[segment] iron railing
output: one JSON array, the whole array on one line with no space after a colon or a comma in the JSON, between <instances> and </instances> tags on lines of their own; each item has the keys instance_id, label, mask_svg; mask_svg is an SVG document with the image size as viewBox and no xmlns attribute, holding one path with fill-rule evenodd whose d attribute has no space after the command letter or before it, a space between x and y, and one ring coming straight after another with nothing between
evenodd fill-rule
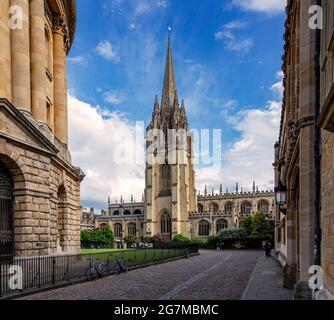
<instances>
[{"instance_id":1,"label":"iron railing","mask_svg":"<svg viewBox=\"0 0 334 320\"><path fill-rule=\"evenodd\" d=\"M91 279L110 275L144 266L153 263L179 257L189 257L189 255L198 253L198 246L193 244L189 245L164 245L160 247L139 249L135 249L87 254L52 256L24 257L20 257L9 260L0 261L0 297L19 294L31 290L42 288L52 288L52 286L59 285L82 280L91 280Z\"/></svg>"}]
</instances>

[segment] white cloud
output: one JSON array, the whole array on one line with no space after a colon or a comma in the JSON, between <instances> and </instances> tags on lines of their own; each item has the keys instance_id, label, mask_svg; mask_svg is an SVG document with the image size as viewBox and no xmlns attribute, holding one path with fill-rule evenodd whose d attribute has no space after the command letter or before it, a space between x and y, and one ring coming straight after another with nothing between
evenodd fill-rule
<instances>
[{"instance_id":1,"label":"white cloud","mask_svg":"<svg viewBox=\"0 0 334 320\"><path fill-rule=\"evenodd\" d=\"M254 43L252 38L246 38L240 39L235 33L236 30L242 29L246 27L247 23L243 21L238 20L234 20L226 24L218 31L214 34L215 39L218 41L224 41L225 47L227 49L231 51L247 52L253 47Z\"/></svg>"},{"instance_id":2,"label":"white cloud","mask_svg":"<svg viewBox=\"0 0 334 320\"><path fill-rule=\"evenodd\" d=\"M283 12L286 5L286 0L233 0L233 4L245 10L261 12L272 13L276 13Z\"/></svg>"},{"instance_id":3,"label":"white cloud","mask_svg":"<svg viewBox=\"0 0 334 320\"><path fill-rule=\"evenodd\" d=\"M72 57L68 57L67 60L69 63L75 64L80 66L84 66L88 65L88 61L87 61L86 57L80 55L78 56Z\"/></svg>"},{"instance_id":4,"label":"white cloud","mask_svg":"<svg viewBox=\"0 0 334 320\"><path fill-rule=\"evenodd\" d=\"M232 51L247 52L253 47L254 43L252 38L248 38L246 39L241 39L243 40L235 39L231 39L231 40L226 42L226 48Z\"/></svg>"},{"instance_id":5,"label":"white cloud","mask_svg":"<svg viewBox=\"0 0 334 320\"><path fill-rule=\"evenodd\" d=\"M69 95L69 126L70 148L72 155L74 164L79 166L87 174L81 185L81 199L86 202L93 203L100 208L105 208L108 195L111 195L113 200L119 199L122 194L125 199L130 199L130 195L133 194L137 200L140 200L144 189L144 178L145 174L144 157L144 145L134 143L133 136L122 136L119 132L126 132L133 133L135 129L135 125L130 123L120 114L92 106ZM114 156L120 144L121 140L127 154L137 154L136 162L134 157L129 156L129 163L125 164L119 164L114 160ZM136 164L138 160L143 162Z\"/></svg>"},{"instance_id":6,"label":"white cloud","mask_svg":"<svg viewBox=\"0 0 334 320\"><path fill-rule=\"evenodd\" d=\"M267 106L263 109L257 108L240 111L225 118L235 131L240 133L240 138L231 145L233 146L223 153L222 168L220 172L216 170L208 168L197 169L197 185L202 191L205 185L209 185L209 191L213 187L217 189L219 184L223 182L224 186L229 188L230 191L234 191L236 181L246 190L250 190L253 180L255 180L260 189L272 189L274 181L274 174L272 165L274 152L273 147L278 135L280 122L281 108L281 100L274 100L268 102ZM226 103L227 107L235 108L236 100L231 100ZM282 79L275 86L277 89L282 83Z\"/></svg>"},{"instance_id":7,"label":"white cloud","mask_svg":"<svg viewBox=\"0 0 334 320\"><path fill-rule=\"evenodd\" d=\"M280 98L284 97L283 96L283 89L284 91L283 84L283 79L284 75L283 71L279 71L276 75L276 77L279 81L276 83L272 85L271 90Z\"/></svg>"},{"instance_id":8,"label":"white cloud","mask_svg":"<svg viewBox=\"0 0 334 320\"><path fill-rule=\"evenodd\" d=\"M124 100L124 96L119 92L116 90L112 90L108 91L103 94L103 98L105 102L113 105L117 105L121 104Z\"/></svg>"},{"instance_id":9,"label":"white cloud","mask_svg":"<svg viewBox=\"0 0 334 320\"><path fill-rule=\"evenodd\" d=\"M107 60L112 61L116 60L117 56L116 52L113 49L112 45L109 41L105 40L99 43L96 48L96 52L101 56Z\"/></svg>"}]
</instances>

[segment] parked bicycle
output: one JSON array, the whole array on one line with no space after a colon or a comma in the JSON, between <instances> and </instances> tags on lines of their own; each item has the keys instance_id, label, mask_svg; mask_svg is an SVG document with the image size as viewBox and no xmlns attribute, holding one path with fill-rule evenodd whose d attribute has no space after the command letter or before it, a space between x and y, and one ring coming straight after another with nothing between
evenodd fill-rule
<instances>
[{"instance_id":1,"label":"parked bicycle","mask_svg":"<svg viewBox=\"0 0 334 320\"><path fill-rule=\"evenodd\" d=\"M92 259L91 258L90 263L85 273L85 276L89 279L101 278L102 277L107 274L108 274L108 266L106 263L102 262L98 262L94 259Z\"/></svg>"},{"instance_id":2,"label":"parked bicycle","mask_svg":"<svg viewBox=\"0 0 334 320\"><path fill-rule=\"evenodd\" d=\"M119 256L116 260L116 264L118 268L116 272L117 276L118 275L121 273L128 272L128 268L125 263L123 259Z\"/></svg>"}]
</instances>

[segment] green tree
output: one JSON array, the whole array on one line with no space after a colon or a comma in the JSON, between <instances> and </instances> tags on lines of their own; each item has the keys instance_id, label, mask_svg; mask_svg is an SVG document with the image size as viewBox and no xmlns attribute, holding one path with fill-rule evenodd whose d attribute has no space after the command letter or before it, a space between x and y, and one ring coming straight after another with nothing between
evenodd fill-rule
<instances>
[{"instance_id":1,"label":"green tree","mask_svg":"<svg viewBox=\"0 0 334 320\"><path fill-rule=\"evenodd\" d=\"M219 238L223 240L236 240L238 241L243 240L247 238L247 234L245 230L242 228L232 228L228 229L224 229L219 232L216 238L219 239Z\"/></svg>"},{"instance_id":2,"label":"green tree","mask_svg":"<svg viewBox=\"0 0 334 320\"><path fill-rule=\"evenodd\" d=\"M260 212L258 212L253 216L252 223L252 231L250 235L250 239L264 240L268 239L272 240L273 239L274 231L274 227L272 222L267 220L264 214Z\"/></svg>"},{"instance_id":3,"label":"green tree","mask_svg":"<svg viewBox=\"0 0 334 320\"><path fill-rule=\"evenodd\" d=\"M110 227L106 226L104 229L100 230L82 230L80 234L81 240L82 242L89 243L106 243L111 244L114 240L114 235Z\"/></svg>"},{"instance_id":4,"label":"green tree","mask_svg":"<svg viewBox=\"0 0 334 320\"><path fill-rule=\"evenodd\" d=\"M246 232L248 238L251 235L253 226L253 217L250 215L247 216L247 217L243 219L240 223L240 227L244 229Z\"/></svg>"}]
</instances>

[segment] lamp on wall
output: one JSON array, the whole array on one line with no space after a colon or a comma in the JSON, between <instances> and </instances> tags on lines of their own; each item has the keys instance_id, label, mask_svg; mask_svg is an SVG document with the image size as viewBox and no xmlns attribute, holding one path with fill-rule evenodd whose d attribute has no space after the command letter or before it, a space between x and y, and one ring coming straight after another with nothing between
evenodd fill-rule
<instances>
[{"instance_id":1,"label":"lamp on wall","mask_svg":"<svg viewBox=\"0 0 334 320\"><path fill-rule=\"evenodd\" d=\"M286 195L287 189L283 184L281 180L280 179L278 186L274 188L276 189L275 190L276 204L280 206L284 206L286 203Z\"/></svg>"}]
</instances>

